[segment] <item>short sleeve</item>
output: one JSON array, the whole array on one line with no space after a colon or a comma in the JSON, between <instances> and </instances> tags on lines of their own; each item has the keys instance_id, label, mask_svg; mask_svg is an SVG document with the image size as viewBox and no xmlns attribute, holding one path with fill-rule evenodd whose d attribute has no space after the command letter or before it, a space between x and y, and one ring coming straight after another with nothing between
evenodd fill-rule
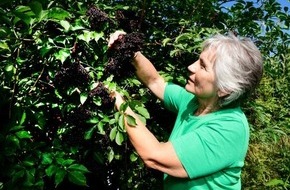
<instances>
[{"instance_id":1,"label":"short sleeve","mask_svg":"<svg viewBox=\"0 0 290 190\"><path fill-rule=\"evenodd\" d=\"M178 85L171 83L167 83L164 94L164 98L163 99L165 108L176 113L177 113L181 105L181 104L186 103L184 102L190 100L195 96L192 94L187 92L185 89Z\"/></svg>"},{"instance_id":2,"label":"short sleeve","mask_svg":"<svg viewBox=\"0 0 290 190\"><path fill-rule=\"evenodd\" d=\"M171 141L173 145L177 155L191 179L203 176L214 173L228 167L235 162L241 161L241 168L242 166L244 157L246 153L246 148L244 148L248 146L248 141L245 126L236 120L237 121L227 121L222 123L222 125L218 123L208 123L200 127L196 130L179 137Z\"/></svg>"}]
</instances>

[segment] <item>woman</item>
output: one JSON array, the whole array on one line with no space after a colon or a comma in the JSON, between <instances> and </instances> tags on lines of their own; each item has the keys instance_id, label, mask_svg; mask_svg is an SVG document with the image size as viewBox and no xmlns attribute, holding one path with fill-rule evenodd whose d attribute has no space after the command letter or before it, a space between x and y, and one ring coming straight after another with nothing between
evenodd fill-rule
<instances>
[{"instance_id":1,"label":"woman","mask_svg":"<svg viewBox=\"0 0 290 190\"><path fill-rule=\"evenodd\" d=\"M205 41L199 59L188 67L190 74L185 89L177 85L165 82L148 59L140 52L136 52L133 61L138 78L164 103L165 107L177 114L177 118L172 132L168 142L159 142L155 137L138 118L129 107L125 112L135 118L137 123L137 127L130 127L126 122L126 128L129 138L137 152L148 167L164 172L164 189L185 190L190 189L194 190L219 189L241 189L241 172L248 147L249 139L249 126L246 118L239 106L240 101L256 88L262 76L263 67L261 54L253 42L247 39L239 39L233 35L225 36L218 34ZM117 30L110 38L109 47L113 44L115 40L126 33ZM119 108L124 101L120 94L115 93L116 107Z\"/></svg>"}]
</instances>

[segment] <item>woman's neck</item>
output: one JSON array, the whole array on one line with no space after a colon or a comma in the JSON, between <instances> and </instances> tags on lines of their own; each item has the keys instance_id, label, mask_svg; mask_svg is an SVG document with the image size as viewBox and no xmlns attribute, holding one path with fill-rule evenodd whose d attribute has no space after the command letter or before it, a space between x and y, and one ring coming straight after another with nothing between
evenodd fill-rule
<instances>
[{"instance_id":1,"label":"woman's neck","mask_svg":"<svg viewBox=\"0 0 290 190\"><path fill-rule=\"evenodd\" d=\"M210 102L206 102L204 103L201 101L199 101L199 105L197 109L194 114L194 115L198 116L203 115L210 113L211 113L220 109L220 107L217 101Z\"/></svg>"}]
</instances>

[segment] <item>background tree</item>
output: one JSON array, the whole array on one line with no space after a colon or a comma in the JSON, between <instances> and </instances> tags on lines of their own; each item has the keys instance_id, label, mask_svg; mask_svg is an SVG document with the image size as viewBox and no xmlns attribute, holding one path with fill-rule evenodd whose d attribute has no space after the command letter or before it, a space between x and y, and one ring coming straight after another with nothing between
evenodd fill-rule
<instances>
[{"instance_id":1,"label":"background tree","mask_svg":"<svg viewBox=\"0 0 290 190\"><path fill-rule=\"evenodd\" d=\"M187 74L186 67L195 60L200 52L201 41L217 32L223 33L232 32L239 36L246 36L252 38L263 53L265 73L259 90L243 107L251 123L251 140L243 175L243 189L289 189L290 158L289 101L290 95L288 85L290 81L289 68L290 59L289 44L289 7L282 7L276 0L258 0L254 2L243 1L197 0L175 1L162 0L122 1L98 1L86 0L82 2L71 0L66 1L30 0L1 0L0 5L0 58L1 62L0 115L1 119L0 138L0 189L97 189L162 189L162 173L145 168L127 138L123 123L124 115L115 111L109 98L109 94L104 85L122 92L128 100L128 106L132 107L161 141L167 139L174 121L174 115L163 109L159 101L132 75L116 74L114 68L118 67L129 68L129 64L118 65L110 59L106 41L111 33L118 29L122 29L130 34L144 34L144 43L142 50L166 79L184 86Z\"/></svg>"}]
</instances>

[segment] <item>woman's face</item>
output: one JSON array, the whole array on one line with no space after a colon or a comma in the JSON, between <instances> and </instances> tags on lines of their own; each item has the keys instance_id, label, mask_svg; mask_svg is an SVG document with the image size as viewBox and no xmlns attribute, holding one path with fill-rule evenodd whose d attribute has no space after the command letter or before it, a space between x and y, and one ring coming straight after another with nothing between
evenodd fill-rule
<instances>
[{"instance_id":1,"label":"woman's face","mask_svg":"<svg viewBox=\"0 0 290 190\"><path fill-rule=\"evenodd\" d=\"M215 57L215 52L211 49L205 49L200 55L199 59L194 63L188 66L189 73L189 77L186 86L185 85L186 90L194 94L195 94L198 99L207 100L214 100L216 101L218 97L218 90L216 86L215 79L214 65Z\"/></svg>"}]
</instances>

